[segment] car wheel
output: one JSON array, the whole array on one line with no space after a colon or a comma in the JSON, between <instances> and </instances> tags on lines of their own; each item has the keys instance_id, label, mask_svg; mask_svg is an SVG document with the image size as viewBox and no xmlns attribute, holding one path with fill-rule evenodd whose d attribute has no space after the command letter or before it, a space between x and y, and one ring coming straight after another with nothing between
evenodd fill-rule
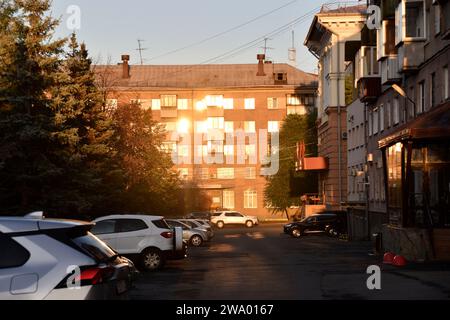
<instances>
[{"instance_id":1,"label":"car wheel","mask_svg":"<svg viewBox=\"0 0 450 320\"><path fill-rule=\"evenodd\" d=\"M300 229L296 228L291 231L292 236L296 238L300 238L302 235L302 231Z\"/></svg>"},{"instance_id":2,"label":"car wheel","mask_svg":"<svg viewBox=\"0 0 450 320\"><path fill-rule=\"evenodd\" d=\"M220 221L218 223L217 221L217 226L219 229L223 229L224 227L224 222Z\"/></svg>"},{"instance_id":3,"label":"car wheel","mask_svg":"<svg viewBox=\"0 0 450 320\"><path fill-rule=\"evenodd\" d=\"M254 224L253 222L249 220L249 221L246 222L246 226L247 228L251 228L255 225Z\"/></svg>"},{"instance_id":4,"label":"car wheel","mask_svg":"<svg viewBox=\"0 0 450 320\"><path fill-rule=\"evenodd\" d=\"M200 247L202 245L203 241L202 237L198 235L195 235L191 237L190 242L192 246L196 247Z\"/></svg>"},{"instance_id":5,"label":"car wheel","mask_svg":"<svg viewBox=\"0 0 450 320\"><path fill-rule=\"evenodd\" d=\"M164 259L163 255L161 251L157 249L146 249L142 254L141 267L146 271L155 271L161 269L164 264Z\"/></svg>"}]
</instances>

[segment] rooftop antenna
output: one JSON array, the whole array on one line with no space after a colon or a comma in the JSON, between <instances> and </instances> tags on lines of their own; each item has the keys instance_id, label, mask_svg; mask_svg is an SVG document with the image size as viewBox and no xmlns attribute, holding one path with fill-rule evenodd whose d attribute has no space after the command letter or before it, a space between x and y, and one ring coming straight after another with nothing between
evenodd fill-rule
<instances>
[{"instance_id":1,"label":"rooftop antenna","mask_svg":"<svg viewBox=\"0 0 450 320\"><path fill-rule=\"evenodd\" d=\"M140 64L143 65L144 61L142 53L144 53L142 52L148 50L147 48L143 48L142 45L142 44L145 40L140 39L136 40L138 41L138 48L135 50L139 51L140 60Z\"/></svg>"},{"instance_id":2,"label":"rooftop antenna","mask_svg":"<svg viewBox=\"0 0 450 320\"><path fill-rule=\"evenodd\" d=\"M291 48L289 48L288 52L288 56L289 64L294 67L297 67L297 50L295 46L295 32L296 31L292 30L292 44Z\"/></svg>"},{"instance_id":3,"label":"rooftop antenna","mask_svg":"<svg viewBox=\"0 0 450 320\"><path fill-rule=\"evenodd\" d=\"M273 39L269 38L265 37L267 38L264 38L264 47L262 47L264 50L264 55L267 55L267 53L269 50L273 50L275 48L269 47L268 46L268 41Z\"/></svg>"}]
</instances>

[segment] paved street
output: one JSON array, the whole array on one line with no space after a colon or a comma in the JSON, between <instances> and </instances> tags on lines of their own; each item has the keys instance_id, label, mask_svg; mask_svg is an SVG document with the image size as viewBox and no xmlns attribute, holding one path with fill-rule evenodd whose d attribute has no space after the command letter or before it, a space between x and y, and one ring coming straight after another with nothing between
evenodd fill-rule
<instances>
[{"instance_id":1,"label":"paved street","mask_svg":"<svg viewBox=\"0 0 450 320\"><path fill-rule=\"evenodd\" d=\"M190 256L187 260L169 262L165 269L158 273L147 273L141 275L132 294L133 299L174 299L178 300L193 299L285 299L289 300L318 299L448 299L450 295L450 269L448 265L431 265L423 266L411 265L404 269L400 269L390 266L382 266L382 291L369 291L366 286L367 275L366 270L369 265L379 264L380 258L369 256L370 243L351 243L316 235L310 235L301 239L294 239L282 233L282 225L265 225L250 230L243 228L228 228L216 232L216 236L212 243L204 247L190 249Z\"/></svg>"}]
</instances>

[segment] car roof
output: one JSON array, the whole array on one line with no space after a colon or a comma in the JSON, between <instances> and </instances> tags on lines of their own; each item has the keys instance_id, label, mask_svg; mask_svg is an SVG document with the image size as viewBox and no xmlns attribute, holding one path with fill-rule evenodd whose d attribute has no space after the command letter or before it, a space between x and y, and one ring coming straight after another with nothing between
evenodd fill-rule
<instances>
[{"instance_id":1,"label":"car roof","mask_svg":"<svg viewBox=\"0 0 450 320\"><path fill-rule=\"evenodd\" d=\"M83 221L64 219L54 219L30 217L24 216L26 217L0 217L0 232L4 233L19 232L24 232L44 230L57 229L66 229L81 226L88 226L93 224L88 222Z\"/></svg>"},{"instance_id":2,"label":"car roof","mask_svg":"<svg viewBox=\"0 0 450 320\"><path fill-rule=\"evenodd\" d=\"M117 214L115 215L110 215L97 218L98 219L93 220L93 222L97 222L105 220L122 219L143 219L151 221L160 220L164 219L164 217L162 216L155 216L140 214Z\"/></svg>"}]
</instances>

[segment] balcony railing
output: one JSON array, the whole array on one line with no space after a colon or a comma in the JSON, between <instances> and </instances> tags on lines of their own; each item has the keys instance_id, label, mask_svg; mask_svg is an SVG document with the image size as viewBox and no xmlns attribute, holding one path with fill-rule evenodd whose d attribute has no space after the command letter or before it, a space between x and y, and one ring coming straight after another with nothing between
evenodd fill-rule
<instances>
[{"instance_id":1,"label":"balcony railing","mask_svg":"<svg viewBox=\"0 0 450 320\"><path fill-rule=\"evenodd\" d=\"M362 46L360 50L357 53L355 57L355 80L357 84L361 78L380 78L379 69L379 64L377 60L377 48L374 46Z\"/></svg>"},{"instance_id":2,"label":"balcony railing","mask_svg":"<svg viewBox=\"0 0 450 320\"><path fill-rule=\"evenodd\" d=\"M379 77L372 77L370 78L361 78L358 83L359 95L361 102L372 102L374 101L380 96L381 92L381 78Z\"/></svg>"},{"instance_id":3,"label":"balcony railing","mask_svg":"<svg viewBox=\"0 0 450 320\"><path fill-rule=\"evenodd\" d=\"M177 108L161 108L161 118L177 118L178 116L178 112Z\"/></svg>"}]
</instances>

